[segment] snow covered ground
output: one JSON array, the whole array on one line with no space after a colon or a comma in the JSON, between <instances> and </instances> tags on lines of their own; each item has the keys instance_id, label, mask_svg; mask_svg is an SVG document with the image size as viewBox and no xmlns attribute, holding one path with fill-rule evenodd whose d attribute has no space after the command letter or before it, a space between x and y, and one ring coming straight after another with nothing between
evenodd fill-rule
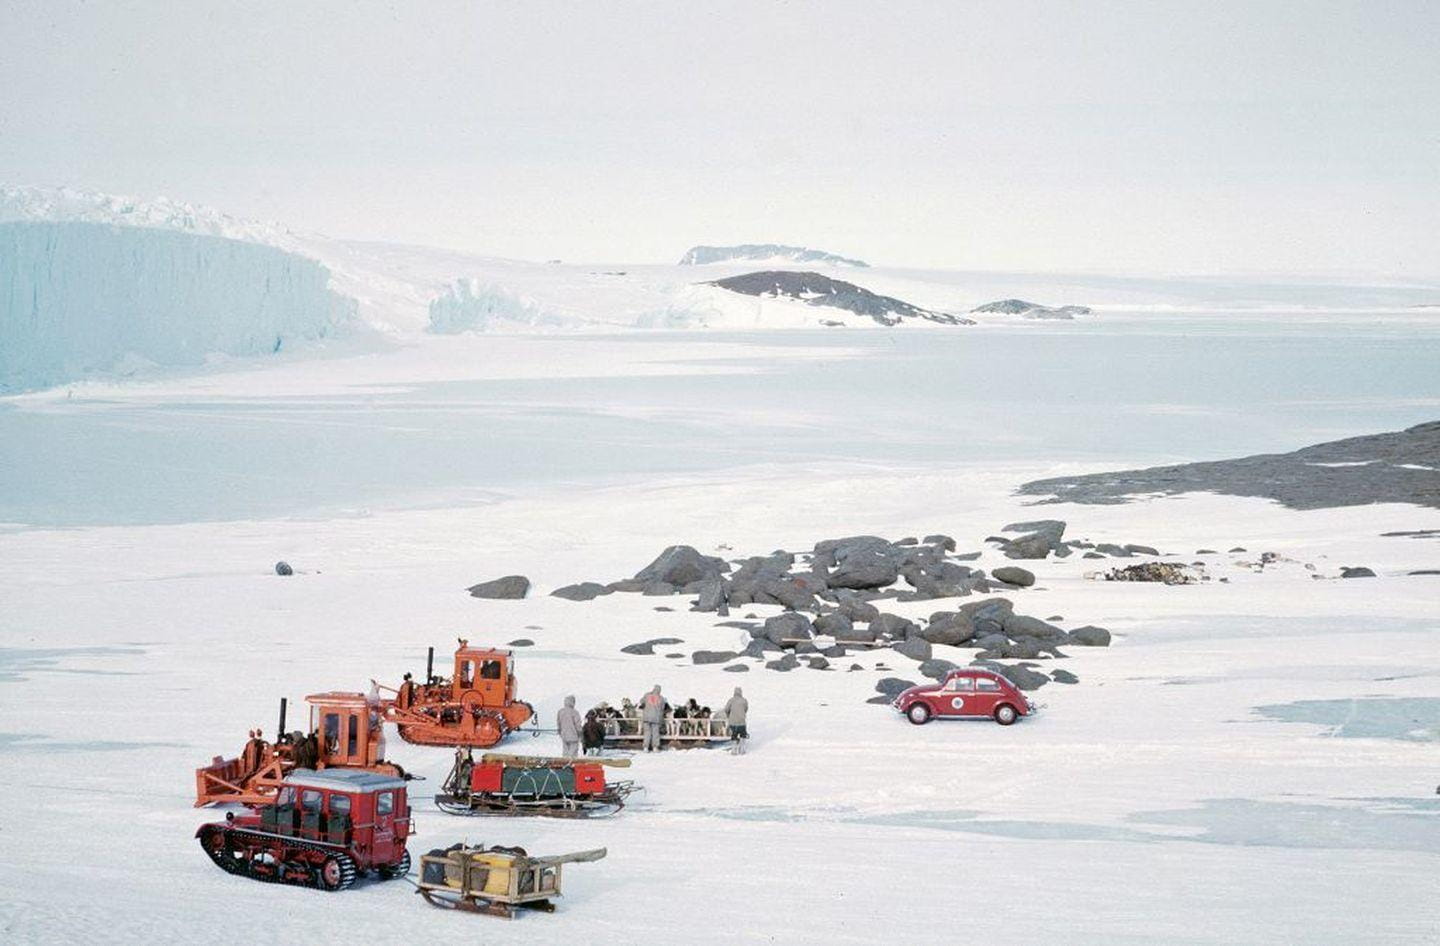
<instances>
[{"instance_id":1,"label":"snow covered ground","mask_svg":"<svg viewBox=\"0 0 1440 946\"><path fill-rule=\"evenodd\" d=\"M1440 528L1437 510L1401 505L1296 512L1257 500L1195 495L1115 506L1023 506L1013 488L1034 477L1294 447L1434 419L1439 402L1436 310L1414 308L1432 289L846 270L871 290L955 312L1008 295L1098 309L1076 324L993 319L970 328L775 331L778 301L714 302L695 282L744 268L587 266L488 260L421 248L345 244L172 205L142 207L73 196L57 204L6 194L9 218L126 223L262 244L321 261L365 331L274 354L100 376L0 400L0 934L12 942L191 942L240 937L323 943L389 936L641 944L1016 939L1050 942L1434 942L1440 935L1440 577L1440 543L1380 533ZM638 758L630 774L647 790L619 817L584 824L449 818L429 803L450 755L390 740L392 757L429 780L412 784L421 852L463 839L560 852L607 845L608 860L571 869L559 913L508 923L429 909L402 884L367 883L340 895L257 884L215 871L191 836L218 813L192 810L193 769L273 723L278 698L394 681L460 636L501 645L517 639L519 687L549 726L566 693L586 706L663 685L668 695L718 705L738 683L752 700L750 754L697 751ZM1093 581L1086 572L1110 563L1074 558L1036 563L1037 586L1010 596L1023 613L1112 629L1111 648L1072 648L1060 663L1081 681L1039 690L1043 713L1012 728L966 722L913 727L868 699L881 676L918 677L913 661L888 651L842 658L832 670L726 672L665 654L737 647L744 633L688 611L688 599L615 595L580 604L547 597L560 584L628 577L674 542L725 555L792 549L844 534L952 534L969 551L1008 521L1065 518L1071 537L1155 545L1188 561L1203 547L1213 581L1182 587ZM526 601L472 600L465 586L515 572L536 583ZM660 636L685 641L650 658L621 654L623 645ZM440 324L460 334L432 333L433 300L454 291ZM619 331L703 322L729 331ZM558 751L550 736L510 743L522 751ZM1376 579L1337 579L1346 565L1373 567ZM946 602L886 605L922 617ZM1262 551L1282 560L1256 572Z\"/></svg>"},{"instance_id":2,"label":"snow covered ground","mask_svg":"<svg viewBox=\"0 0 1440 946\"><path fill-rule=\"evenodd\" d=\"M1111 627L1119 637L1110 649L1075 648L1064 664L1081 683L1041 689L1042 714L1010 729L973 722L911 727L885 707L869 705L878 659L913 679L913 663L890 653L842 660L835 671L729 673L677 659L621 655L621 645L654 636L682 637L674 652L736 645L741 635L673 599L618 595L578 604L544 596L563 582L630 575L670 541L690 540L703 550L793 548L842 532L920 533L942 528L970 548L1002 522L1031 515L1008 492L1030 469L979 472L657 480L645 486L571 491L477 507L393 512L360 518L15 532L1 537L6 733L0 740L1 927L18 942L181 941L263 923L266 937L332 943L402 928L414 936L479 935L496 942L869 942L924 939L963 921L968 936L1066 942L1433 941L1440 919L1434 885L1440 816L1434 791L1440 742L1440 662L1434 578L1402 576L1412 566L1437 565L1433 543L1376 537L1385 530L1440 526L1435 513L1402 506L1298 513L1258 502L1198 496L1122 507L1061 508L1074 535L1156 542L1167 552L1245 545L1252 553L1210 557L1228 582L1179 587L1087 581L1088 561L1040 563L1037 588L1013 595L1022 611ZM580 824L449 818L427 803L449 755L392 742L391 755L430 779L413 785L420 851L464 839L555 852L607 845L608 860L573 869L560 913L507 923L430 910L402 884L367 884L335 897L239 880L212 869L190 836L211 814L190 809L191 770L217 752L235 752L249 726L272 727L277 698L395 679L459 635L500 644L527 636L536 646L518 650L520 686L548 724L566 693L589 705L662 684L669 694L717 704L739 683L751 698L753 745L747 757L702 751L638 758L630 773L647 791L616 819ZM1417 708L1377 738L1344 738L1333 726L1277 721L1256 707L1332 700L1356 713L1400 699ZM537 582L529 601L471 600L466 584L516 571ZM1304 561L1329 578L1341 564L1369 563L1378 580L1315 580ZM1295 559L1257 573L1239 564L1264 549ZM76 909L76 886L105 891L105 910ZM511 744L524 751L558 751L552 736ZM301 570L285 580L268 572L277 557ZM906 615L933 611L928 603L895 607Z\"/></svg>"}]
</instances>

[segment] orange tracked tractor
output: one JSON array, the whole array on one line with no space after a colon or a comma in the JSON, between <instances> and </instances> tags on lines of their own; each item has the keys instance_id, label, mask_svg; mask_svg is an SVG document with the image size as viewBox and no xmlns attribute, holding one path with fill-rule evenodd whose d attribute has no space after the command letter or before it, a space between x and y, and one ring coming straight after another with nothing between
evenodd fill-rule
<instances>
[{"instance_id":1,"label":"orange tracked tractor","mask_svg":"<svg viewBox=\"0 0 1440 946\"><path fill-rule=\"evenodd\" d=\"M534 716L534 709L530 704L515 698L516 683L513 671L513 652L469 646L468 641L461 639L454 656L454 673L449 679L433 674L434 649L430 648L425 682L417 685L407 673L399 689L381 688L395 695L381 700L385 721L394 722L402 739L413 744L432 746L486 748L495 745Z\"/></svg>"},{"instance_id":2,"label":"orange tracked tractor","mask_svg":"<svg viewBox=\"0 0 1440 946\"><path fill-rule=\"evenodd\" d=\"M217 803L235 803L253 806L271 804L288 776L297 768L320 771L329 768L356 769L408 780L412 778L397 764L384 761L383 704L360 693L328 692L305 697L311 708L309 736L299 732L286 732L286 699L281 700L278 733L275 743L264 741L260 730L254 730L240 755L229 760L217 755L209 765L196 769L196 807Z\"/></svg>"}]
</instances>

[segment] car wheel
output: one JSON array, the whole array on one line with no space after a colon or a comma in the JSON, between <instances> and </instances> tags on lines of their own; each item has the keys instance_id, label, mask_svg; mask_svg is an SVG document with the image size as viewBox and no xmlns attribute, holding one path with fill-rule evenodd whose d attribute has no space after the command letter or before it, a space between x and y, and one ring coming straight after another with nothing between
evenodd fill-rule
<instances>
[{"instance_id":1,"label":"car wheel","mask_svg":"<svg viewBox=\"0 0 1440 946\"><path fill-rule=\"evenodd\" d=\"M1002 704L995 710L994 717L997 723L1007 726L1013 724L1018 717L1016 709L1011 704Z\"/></svg>"},{"instance_id":2,"label":"car wheel","mask_svg":"<svg viewBox=\"0 0 1440 946\"><path fill-rule=\"evenodd\" d=\"M932 715L930 708L924 702L916 702L910 706L906 713L907 717L912 724L918 725L922 725L928 722Z\"/></svg>"}]
</instances>

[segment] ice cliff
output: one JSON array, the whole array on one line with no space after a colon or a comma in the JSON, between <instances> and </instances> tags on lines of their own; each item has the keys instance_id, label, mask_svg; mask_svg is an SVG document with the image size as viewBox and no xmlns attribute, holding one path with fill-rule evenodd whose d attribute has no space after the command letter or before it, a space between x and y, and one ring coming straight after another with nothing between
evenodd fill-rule
<instances>
[{"instance_id":1,"label":"ice cliff","mask_svg":"<svg viewBox=\"0 0 1440 946\"><path fill-rule=\"evenodd\" d=\"M355 302L329 290L330 274L322 264L273 247L193 232L73 221L0 222L0 391L35 389L135 365L190 366L203 364L210 355L250 356L276 352L293 342L327 336L354 316Z\"/></svg>"}]
</instances>

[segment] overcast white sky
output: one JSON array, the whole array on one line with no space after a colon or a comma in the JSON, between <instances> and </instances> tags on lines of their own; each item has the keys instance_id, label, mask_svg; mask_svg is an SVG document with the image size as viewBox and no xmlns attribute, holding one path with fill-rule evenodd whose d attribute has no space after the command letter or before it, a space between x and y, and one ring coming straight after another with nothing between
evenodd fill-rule
<instances>
[{"instance_id":1,"label":"overcast white sky","mask_svg":"<svg viewBox=\"0 0 1440 946\"><path fill-rule=\"evenodd\" d=\"M806 244L893 265L1112 272L1345 272L1428 278L1440 275L1440 10L1435 2L850 3L145 3L0 0L0 181L174 197L340 236L427 243L515 257L603 261L673 261L692 243L775 241Z\"/></svg>"}]
</instances>

